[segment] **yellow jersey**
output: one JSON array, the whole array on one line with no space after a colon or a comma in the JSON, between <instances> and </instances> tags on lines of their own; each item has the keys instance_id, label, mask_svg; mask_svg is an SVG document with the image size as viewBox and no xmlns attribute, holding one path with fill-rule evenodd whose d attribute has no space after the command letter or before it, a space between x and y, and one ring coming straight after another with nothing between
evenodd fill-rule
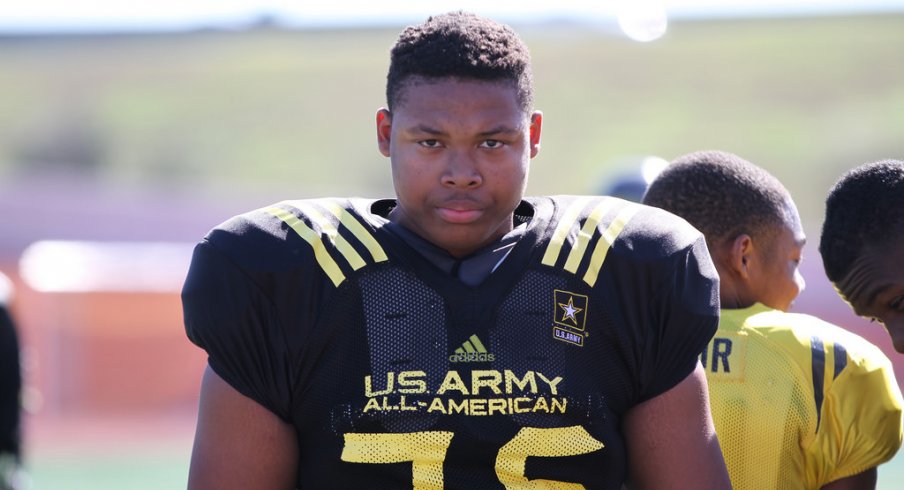
<instances>
[{"instance_id":1,"label":"yellow jersey","mask_svg":"<svg viewBox=\"0 0 904 490\"><path fill-rule=\"evenodd\" d=\"M719 329L700 358L706 370L714 422L734 489L817 489L833 481L860 473L891 459L902 443L902 397L889 360L877 347L853 333L809 315L788 313L757 304L749 308L722 310Z\"/></svg>"}]
</instances>

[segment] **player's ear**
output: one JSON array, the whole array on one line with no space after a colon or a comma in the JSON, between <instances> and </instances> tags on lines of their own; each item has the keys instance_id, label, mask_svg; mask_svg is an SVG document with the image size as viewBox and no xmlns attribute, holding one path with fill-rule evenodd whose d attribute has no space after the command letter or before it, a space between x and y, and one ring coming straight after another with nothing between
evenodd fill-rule
<instances>
[{"instance_id":1,"label":"player's ear","mask_svg":"<svg viewBox=\"0 0 904 490\"><path fill-rule=\"evenodd\" d=\"M530 141L530 157L533 158L539 153L540 147L540 138L542 126L542 122L543 116L541 111L535 111L531 116L530 131L529 135Z\"/></svg>"},{"instance_id":2,"label":"player's ear","mask_svg":"<svg viewBox=\"0 0 904 490\"><path fill-rule=\"evenodd\" d=\"M380 108L376 114L376 126L378 146L380 153L387 157L390 157L390 143L392 120L392 114L387 108Z\"/></svg>"},{"instance_id":3,"label":"player's ear","mask_svg":"<svg viewBox=\"0 0 904 490\"><path fill-rule=\"evenodd\" d=\"M731 241L729 249L729 261L732 268L740 277L746 280L750 278L750 270L753 265L753 261L754 245L751 237L746 234L740 234Z\"/></svg>"}]
</instances>

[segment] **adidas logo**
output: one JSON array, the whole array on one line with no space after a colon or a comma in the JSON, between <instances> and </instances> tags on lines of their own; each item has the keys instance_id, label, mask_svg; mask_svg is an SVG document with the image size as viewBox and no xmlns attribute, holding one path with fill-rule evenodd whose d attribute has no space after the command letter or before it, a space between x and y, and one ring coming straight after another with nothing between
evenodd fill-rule
<instances>
[{"instance_id":1,"label":"adidas logo","mask_svg":"<svg viewBox=\"0 0 904 490\"><path fill-rule=\"evenodd\" d=\"M449 356L449 361L453 363L464 362L488 362L496 360L494 354L488 352L484 345L475 334L466 341Z\"/></svg>"}]
</instances>

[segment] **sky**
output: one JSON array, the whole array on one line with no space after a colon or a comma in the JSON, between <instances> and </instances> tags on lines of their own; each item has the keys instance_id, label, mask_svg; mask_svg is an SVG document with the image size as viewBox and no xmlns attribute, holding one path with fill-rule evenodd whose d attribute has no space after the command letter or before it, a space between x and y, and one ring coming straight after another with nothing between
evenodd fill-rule
<instances>
[{"instance_id":1,"label":"sky","mask_svg":"<svg viewBox=\"0 0 904 490\"><path fill-rule=\"evenodd\" d=\"M335 26L398 25L419 21L431 14L458 9L468 10L506 22L541 20L547 18L563 18L613 20L620 13L635 17L657 17L665 13L669 18L692 17L722 17L782 15L805 15L879 11L904 11L904 0L553 0L375 0L34 0L1 0L0 5L0 33L122 31L147 30L176 30L203 27L240 27L261 16L270 15L289 26Z\"/></svg>"}]
</instances>

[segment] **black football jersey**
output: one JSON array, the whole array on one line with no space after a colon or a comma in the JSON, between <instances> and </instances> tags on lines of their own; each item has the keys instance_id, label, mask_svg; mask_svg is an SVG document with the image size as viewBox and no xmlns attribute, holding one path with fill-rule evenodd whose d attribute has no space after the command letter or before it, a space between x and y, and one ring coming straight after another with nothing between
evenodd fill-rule
<instances>
[{"instance_id":1,"label":"black football jersey","mask_svg":"<svg viewBox=\"0 0 904 490\"><path fill-rule=\"evenodd\" d=\"M298 488L426 488L499 489L562 482L573 488L619 489L626 478L626 451L621 429L622 417L635 405L669 390L690 374L718 323L718 279L701 234L681 219L657 209L609 197L558 196L525 199L515 214L529 221L522 237L495 271L477 286L468 286L436 267L385 226L392 200L326 199L286 201L235 217L211 231L196 248L182 296L188 338L207 351L211 368L238 391L260 403L296 428L300 452Z\"/></svg>"}]
</instances>

